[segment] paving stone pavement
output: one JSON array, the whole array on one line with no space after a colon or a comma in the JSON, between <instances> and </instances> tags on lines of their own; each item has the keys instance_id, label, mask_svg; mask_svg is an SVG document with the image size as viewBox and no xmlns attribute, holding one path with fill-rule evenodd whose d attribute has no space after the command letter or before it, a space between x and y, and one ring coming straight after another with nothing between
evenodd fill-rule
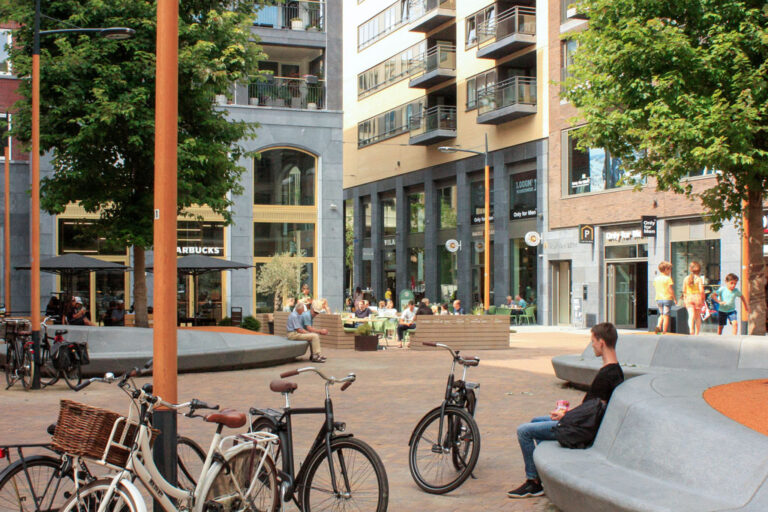
<instances>
[{"instance_id":1,"label":"paving stone pavement","mask_svg":"<svg viewBox=\"0 0 768 512\"><path fill-rule=\"evenodd\" d=\"M332 389L336 418L347 423L347 430L369 443L380 455L386 467L390 491L389 510L395 512L440 512L508 511L559 512L546 498L509 500L505 492L524 481L523 462L516 439L516 426L534 416L547 414L561 398L579 403L584 393L565 386L553 374L550 358L555 355L581 352L590 339L584 332L526 332L510 335L510 349L469 353L481 357L480 367L470 370L468 380L481 383L477 420L482 437L480 458L473 478L447 496L433 496L420 491L411 478L408 468L408 440L415 425L426 412L441 402L450 363L449 353L438 349L423 351L392 349L375 352L357 352L346 350L327 350L328 362L320 366L324 372L339 377L355 371L358 381L342 394L337 386ZM128 410L128 399L114 386L95 384L75 395L61 382L45 390L24 392L19 386L0 392L0 443L46 441L45 427L56 420L59 399L68 398L121 412ZM269 391L268 384L284 370L308 365L305 359L277 367L225 372L186 374L179 376L179 400L194 398L246 411L249 406L282 407L282 396ZM294 407L321 406L324 398L322 381L311 373L291 378L300 385L291 402ZM319 417L298 417L293 425L297 456L303 458L320 425ZM214 428L199 420L179 418L179 431L206 446Z\"/></svg>"}]
</instances>

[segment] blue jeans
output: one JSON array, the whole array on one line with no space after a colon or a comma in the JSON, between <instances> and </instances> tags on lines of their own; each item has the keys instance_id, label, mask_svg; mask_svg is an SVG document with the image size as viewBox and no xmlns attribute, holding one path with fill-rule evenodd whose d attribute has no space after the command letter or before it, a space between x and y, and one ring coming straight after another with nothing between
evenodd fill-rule
<instances>
[{"instance_id":1,"label":"blue jeans","mask_svg":"<svg viewBox=\"0 0 768 512\"><path fill-rule=\"evenodd\" d=\"M539 478L534 462L533 457L534 450L539 441L555 440L553 428L558 422L552 421L549 416L534 417L530 423L521 424L517 430L518 441L520 445L525 465L526 478L535 480Z\"/></svg>"}]
</instances>

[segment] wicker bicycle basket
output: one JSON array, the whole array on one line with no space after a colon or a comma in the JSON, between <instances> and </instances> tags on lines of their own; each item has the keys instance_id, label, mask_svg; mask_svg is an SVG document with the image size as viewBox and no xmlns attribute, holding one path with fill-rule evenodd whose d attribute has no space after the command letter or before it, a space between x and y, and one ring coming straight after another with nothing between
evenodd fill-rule
<instances>
[{"instance_id":1,"label":"wicker bicycle basket","mask_svg":"<svg viewBox=\"0 0 768 512\"><path fill-rule=\"evenodd\" d=\"M105 462L123 468L127 463L130 451L137 434L138 426L133 423L128 423L123 419L111 434L115 423L122 415L110 411L69 400L61 400L59 414L51 446L60 451L97 460L101 460L108 445L112 441ZM150 441L152 444L161 431L151 428L152 434ZM128 429L125 438L121 440L123 431L127 423Z\"/></svg>"}]
</instances>

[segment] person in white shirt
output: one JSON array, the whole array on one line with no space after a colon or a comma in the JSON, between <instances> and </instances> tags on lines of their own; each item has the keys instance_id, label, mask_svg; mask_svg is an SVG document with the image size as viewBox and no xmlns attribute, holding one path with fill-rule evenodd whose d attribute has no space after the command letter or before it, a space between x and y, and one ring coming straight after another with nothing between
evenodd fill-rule
<instances>
[{"instance_id":1,"label":"person in white shirt","mask_svg":"<svg viewBox=\"0 0 768 512\"><path fill-rule=\"evenodd\" d=\"M394 307L394 304L392 300L387 300L385 307L379 309L378 317L388 317L393 318L397 317L397 311Z\"/></svg>"},{"instance_id":2,"label":"person in white shirt","mask_svg":"<svg viewBox=\"0 0 768 512\"><path fill-rule=\"evenodd\" d=\"M400 348L403 348L403 335L405 331L412 329L416 327L415 320L415 316L416 314L414 306L414 301L410 300L406 308L403 312L399 320L399 324L397 329L398 339L400 342Z\"/></svg>"}]
</instances>

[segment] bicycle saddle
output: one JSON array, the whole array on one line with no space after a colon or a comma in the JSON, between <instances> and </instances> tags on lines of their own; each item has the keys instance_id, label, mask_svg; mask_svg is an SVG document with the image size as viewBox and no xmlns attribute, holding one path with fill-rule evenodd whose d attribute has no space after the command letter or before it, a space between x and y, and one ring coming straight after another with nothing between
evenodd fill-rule
<instances>
[{"instance_id":1,"label":"bicycle saddle","mask_svg":"<svg viewBox=\"0 0 768 512\"><path fill-rule=\"evenodd\" d=\"M239 411L232 409L224 409L224 410L206 415L203 419L207 422L216 423L231 428L240 428L246 424L246 415Z\"/></svg>"},{"instance_id":2,"label":"bicycle saddle","mask_svg":"<svg viewBox=\"0 0 768 512\"><path fill-rule=\"evenodd\" d=\"M461 364L468 367L475 367L479 365L479 358L475 357L467 358L462 357L460 361Z\"/></svg>"},{"instance_id":3,"label":"bicycle saddle","mask_svg":"<svg viewBox=\"0 0 768 512\"><path fill-rule=\"evenodd\" d=\"M68 333L68 330L55 330L55 336L64 335Z\"/></svg>"},{"instance_id":4,"label":"bicycle saddle","mask_svg":"<svg viewBox=\"0 0 768 512\"><path fill-rule=\"evenodd\" d=\"M270 384L270 390L274 392L283 393L291 393L298 388L298 384L289 381L281 380L273 380Z\"/></svg>"}]
</instances>

